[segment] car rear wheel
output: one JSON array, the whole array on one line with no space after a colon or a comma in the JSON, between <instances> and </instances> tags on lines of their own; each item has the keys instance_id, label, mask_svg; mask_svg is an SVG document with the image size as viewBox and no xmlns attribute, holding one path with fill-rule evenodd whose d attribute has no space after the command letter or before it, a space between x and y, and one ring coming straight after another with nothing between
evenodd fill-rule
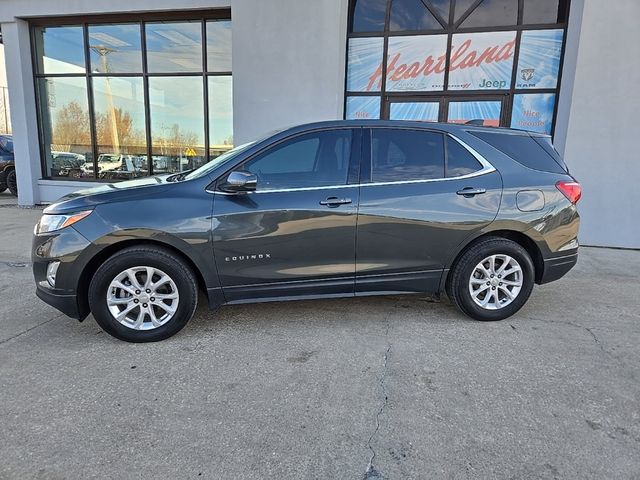
<instances>
[{"instance_id":1,"label":"car rear wheel","mask_svg":"<svg viewBox=\"0 0 640 480\"><path fill-rule=\"evenodd\" d=\"M165 339L175 334L182 329L194 314L197 303L197 284L193 273L187 265L168 250L150 246L139 246L125 249L109 258L96 272L89 286L89 302L91 310L98 324L108 333L119 339L131 342L151 342Z\"/></svg>"},{"instance_id":2,"label":"car rear wheel","mask_svg":"<svg viewBox=\"0 0 640 480\"><path fill-rule=\"evenodd\" d=\"M6 183L9 190L12 195L17 196L18 196L18 192L16 175L15 170L11 170L11 171L7 173L6 179Z\"/></svg>"},{"instance_id":3,"label":"car rear wheel","mask_svg":"<svg viewBox=\"0 0 640 480\"><path fill-rule=\"evenodd\" d=\"M477 320L488 321L504 319L516 313L527 301L533 288L535 271L531 258L525 249L517 243L507 239L492 237L475 244L464 252L455 264L447 280L447 294L459 309L467 315Z\"/></svg>"}]
</instances>

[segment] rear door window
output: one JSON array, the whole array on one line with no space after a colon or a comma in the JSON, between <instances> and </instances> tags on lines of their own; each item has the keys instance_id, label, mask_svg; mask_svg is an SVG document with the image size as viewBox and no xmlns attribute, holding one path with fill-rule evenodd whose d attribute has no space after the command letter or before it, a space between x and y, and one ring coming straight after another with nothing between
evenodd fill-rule
<instances>
[{"instance_id":1,"label":"rear door window","mask_svg":"<svg viewBox=\"0 0 640 480\"><path fill-rule=\"evenodd\" d=\"M527 133L482 132L476 131L468 132L479 138L500 151L519 163L531 169L555 173L561 173L566 174L567 170L550 155L545 148L538 143L534 138Z\"/></svg>"},{"instance_id":2,"label":"rear door window","mask_svg":"<svg viewBox=\"0 0 640 480\"><path fill-rule=\"evenodd\" d=\"M444 177L444 140L443 135L438 133L418 130L387 129L373 128L372 133L372 182L388 182L436 179Z\"/></svg>"}]
</instances>

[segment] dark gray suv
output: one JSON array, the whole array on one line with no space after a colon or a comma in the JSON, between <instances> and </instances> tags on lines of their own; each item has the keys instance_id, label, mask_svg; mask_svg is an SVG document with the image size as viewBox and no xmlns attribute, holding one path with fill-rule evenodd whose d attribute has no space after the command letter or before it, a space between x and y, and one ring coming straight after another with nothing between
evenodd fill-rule
<instances>
[{"instance_id":1,"label":"dark gray suv","mask_svg":"<svg viewBox=\"0 0 640 480\"><path fill-rule=\"evenodd\" d=\"M211 308L233 303L353 296L445 293L466 315L479 320L501 320L517 312L527 300L535 283L551 282L563 276L577 261L579 216L575 205L582 191L546 136L513 130L462 125L377 121L332 121L296 127L255 142L239 146L196 170L104 185L71 194L46 209L34 232L33 265L38 297L70 316L82 320L91 312L105 331L120 339L136 342L165 340L183 328L195 311L199 289L204 292Z\"/></svg>"}]
</instances>

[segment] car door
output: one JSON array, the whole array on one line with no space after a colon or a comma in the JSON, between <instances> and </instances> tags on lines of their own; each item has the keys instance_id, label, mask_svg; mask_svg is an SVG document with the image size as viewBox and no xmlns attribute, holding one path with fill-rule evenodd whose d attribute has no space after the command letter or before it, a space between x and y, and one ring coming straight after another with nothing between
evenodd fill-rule
<instances>
[{"instance_id":1,"label":"car door","mask_svg":"<svg viewBox=\"0 0 640 480\"><path fill-rule=\"evenodd\" d=\"M306 295L346 295L354 293L355 275L355 242L357 207L359 199L358 177L361 129L340 128L309 132L285 139L259 153L233 170L249 172L257 176L257 186L254 192L232 194L216 189L214 201L213 235L214 255L225 297L228 302L249 299Z\"/></svg>"},{"instance_id":2,"label":"car door","mask_svg":"<svg viewBox=\"0 0 640 480\"><path fill-rule=\"evenodd\" d=\"M443 269L462 242L476 231L488 225L497 216L502 190L502 182L499 173L478 155L458 140L441 132L424 129L374 128L364 130L363 151L361 190L358 217L356 254L356 295L377 292L433 292L437 290Z\"/></svg>"}]
</instances>

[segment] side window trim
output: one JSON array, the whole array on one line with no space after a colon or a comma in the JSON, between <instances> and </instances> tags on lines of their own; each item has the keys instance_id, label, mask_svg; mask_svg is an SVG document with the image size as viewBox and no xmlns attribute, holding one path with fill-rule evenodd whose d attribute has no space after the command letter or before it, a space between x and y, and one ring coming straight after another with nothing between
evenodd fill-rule
<instances>
[{"instance_id":1,"label":"side window trim","mask_svg":"<svg viewBox=\"0 0 640 480\"><path fill-rule=\"evenodd\" d=\"M424 131L441 134L449 138L443 139L445 142L445 176L446 172L447 153L446 144L450 139L457 142L471 154L482 166L482 168L472 173L458 176L432 179L423 179L396 181L380 182L372 182L372 176L373 158L372 154L373 146L373 136L372 132L373 128L384 129L388 127L374 127L363 129L363 149L361 176L361 186L365 187L370 186L379 186L404 184L427 183L465 179L488 174L496 171L495 167L478 152L461 139L451 133L429 128L421 129L417 128L397 127L393 127L393 129ZM365 158L365 153L369 158ZM364 148L365 144L368 148Z\"/></svg>"}]
</instances>

